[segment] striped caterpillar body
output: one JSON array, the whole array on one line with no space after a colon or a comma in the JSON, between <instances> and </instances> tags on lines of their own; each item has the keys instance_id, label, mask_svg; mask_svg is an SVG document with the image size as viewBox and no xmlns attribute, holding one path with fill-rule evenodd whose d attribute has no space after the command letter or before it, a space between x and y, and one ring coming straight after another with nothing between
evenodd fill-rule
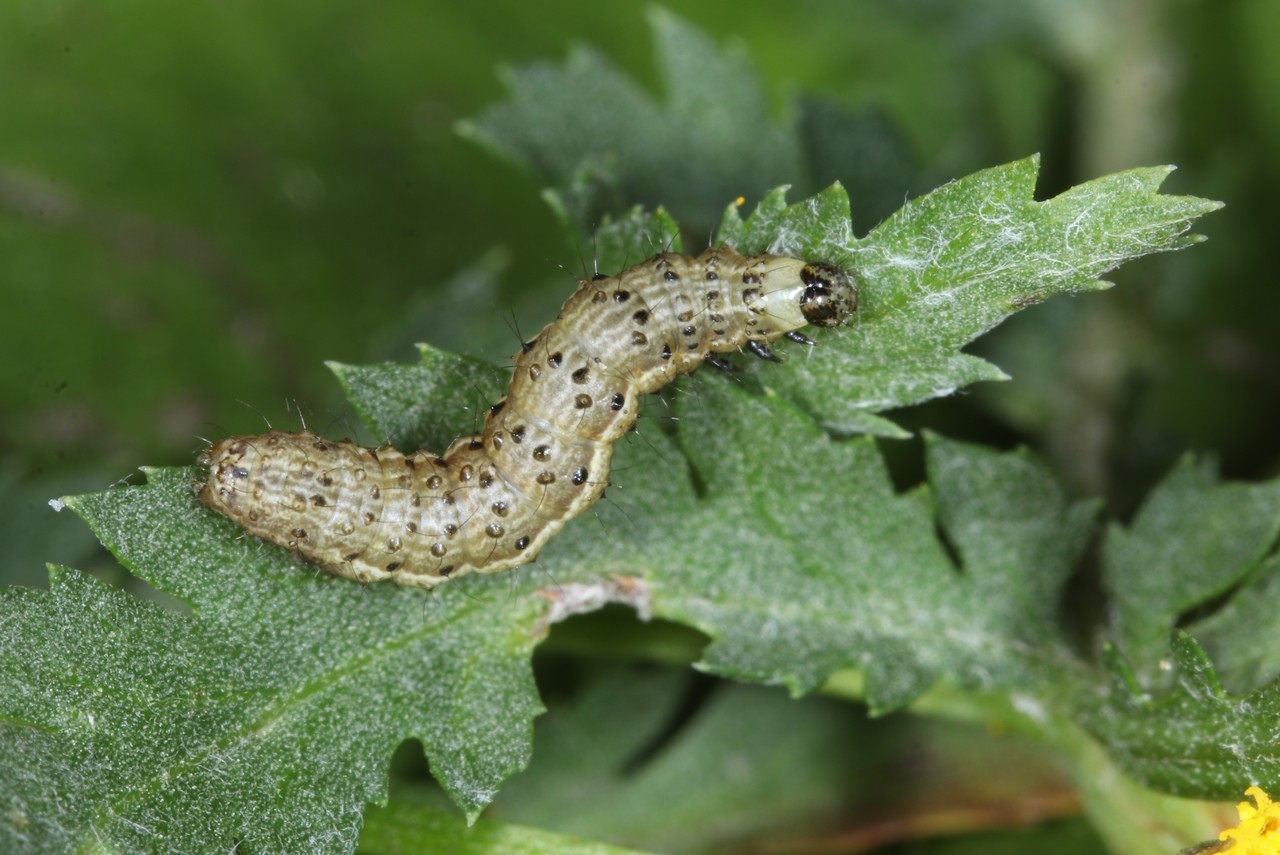
<instances>
[{"instance_id":1,"label":"striped caterpillar body","mask_svg":"<svg viewBox=\"0 0 1280 855\"><path fill-rule=\"evenodd\" d=\"M774 359L767 346L782 336L812 344L796 331L809 324L830 328L846 322L856 309L856 289L850 275L833 266L773 255L742 256L729 248L717 248L695 257L663 252L619 274L583 280L555 320L521 347L507 394L488 409L481 433L456 440L442 455L422 450L407 456L391 448L369 449L303 432L230 437L214 445L200 458L208 473L197 489L201 500L260 538L284 546L333 574L363 582L383 580L427 588L468 572L494 573L529 562L564 524L593 505L608 486L612 444L636 423L638 396L652 393L705 361L726 368L718 353L746 349L763 358Z\"/></svg>"}]
</instances>

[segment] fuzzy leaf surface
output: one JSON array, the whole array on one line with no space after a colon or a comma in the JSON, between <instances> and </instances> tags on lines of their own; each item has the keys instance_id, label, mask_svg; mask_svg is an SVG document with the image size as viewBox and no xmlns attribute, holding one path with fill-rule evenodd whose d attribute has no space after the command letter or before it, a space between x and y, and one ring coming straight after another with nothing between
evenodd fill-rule
<instances>
[{"instance_id":1,"label":"fuzzy leaf surface","mask_svg":"<svg viewBox=\"0 0 1280 855\"><path fill-rule=\"evenodd\" d=\"M241 839L256 849L276 851L349 851L354 845L365 803L385 799L387 757L402 739L419 738L444 789L472 816L491 799L502 779L527 762L532 719L541 710L529 668L536 602L508 597L505 587L463 584L445 597L349 584L302 568L283 551L248 537L194 500L192 469L148 470L148 484L78 497L68 502L124 565L145 581L187 603L193 614L177 615L66 571L55 572L51 591L9 589L3 596L0 717L15 748L3 759L11 810L24 821L2 826L11 839L44 852L91 840L109 841L121 851L200 849Z\"/></svg>"},{"instance_id":2,"label":"fuzzy leaf surface","mask_svg":"<svg viewBox=\"0 0 1280 855\"><path fill-rule=\"evenodd\" d=\"M1046 469L1022 455L999 455L981 448L937 439L931 441L929 489L896 493L875 444L869 438L833 441L812 420L785 402L754 397L717 378L705 378L680 399L681 441L704 492L657 523L651 536L642 536L657 615L692 624L712 637L701 667L726 676L787 686L796 694L814 689L838 668L857 667L867 675L867 701L880 712L904 705L942 676L973 688L1027 684L1068 666L1045 610L1023 610L1028 585L1058 586L1084 546L1094 508L1068 504ZM937 536L939 525L966 547L974 530L987 533L993 543L965 549L958 568ZM1027 583L1019 558L1051 555L1042 581Z\"/></svg>"},{"instance_id":3,"label":"fuzzy leaf surface","mask_svg":"<svg viewBox=\"0 0 1280 855\"><path fill-rule=\"evenodd\" d=\"M1117 683L1105 702L1084 705L1080 716L1120 768L1148 786L1177 795L1203 799L1236 799L1244 788L1253 783L1272 793L1280 788L1280 758L1277 754L1277 723L1280 719L1280 682L1274 681L1257 690L1237 695L1224 690L1213 665L1201 646L1185 632L1176 632L1171 643L1171 668L1175 681L1168 690L1153 694L1141 689L1127 663L1114 654L1110 664Z\"/></svg>"},{"instance_id":4,"label":"fuzzy leaf surface","mask_svg":"<svg viewBox=\"0 0 1280 855\"><path fill-rule=\"evenodd\" d=\"M1114 644L1108 661L1114 684L1102 703L1087 697L1080 710L1081 719L1122 767L1140 781L1167 792L1201 798L1234 798L1250 783L1273 792L1280 788L1280 766L1276 753L1280 689L1274 640L1276 627L1274 600L1280 566L1275 551L1280 528L1280 479L1253 484L1221 482L1212 463L1186 457L1152 491L1129 526L1110 525L1101 551L1103 578L1112 599ZM1175 628L1188 612L1215 604L1216 608L1190 626L1196 637ZM1201 644L1212 649L1217 667Z\"/></svg>"},{"instance_id":5,"label":"fuzzy leaf surface","mask_svg":"<svg viewBox=\"0 0 1280 855\"><path fill-rule=\"evenodd\" d=\"M1182 613L1221 593L1258 569L1280 534L1280 481L1257 484L1220 483L1212 464L1187 457L1154 489L1129 527L1110 526L1104 550L1104 579L1114 605L1114 632L1126 655L1140 674L1149 674L1167 648L1169 633Z\"/></svg>"}]
</instances>

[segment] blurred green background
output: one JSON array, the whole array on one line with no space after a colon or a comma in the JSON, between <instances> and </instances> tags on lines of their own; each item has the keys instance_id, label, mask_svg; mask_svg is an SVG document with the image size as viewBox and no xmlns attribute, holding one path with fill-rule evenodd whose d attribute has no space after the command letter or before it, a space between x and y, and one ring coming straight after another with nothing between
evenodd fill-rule
<instances>
[{"instance_id":1,"label":"blurred green background","mask_svg":"<svg viewBox=\"0 0 1280 855\"><path fill-rule=\"evenodd\" d=\"M49 497L110 486L142 466L190 463L207 437L300 423L341 436L354 431L324 361L410 360L415 339L504 363L522 330L545 323L584 269L526 171L455 134L454 124L505 98L500 67L563 60L571 43L590 43L660 98L643 3L493 2L481 8L442 2L315 0L266 3L18 0L0 5L0 529L7 551L2 577L38 583L45 561L88 562L93 545L80 523L47 509ZM1043 152L1042 196L1109 171L1170 161L1181 166L1165 189L1224 200L1229 206L1203 223L1212 241L1189 252L1134 264L1117 275L1123 289L1031 309L977 345L1016 380L900 415L904 421L1002 445L1025 440L1048 454L1075 492L1106 494L1122 516L1181 449L1212 449L1233 476L1274 473L1280 360L1273 250L1280 127L1280 5L1271 0L1078 2L803 2L744 4L704 0L669 8L725 45L739 45L759 69L779 120L805 131L847 119L877 129L873 142L809 137L807 173L734 188L704 203L714 212L738 192L753 200L775 183L791 182L793 199L841 178L850 188L861 233L911 195L979 168ZM678 210L694 246L702 241L702 212Z\"/></svg>"}]
</instances>

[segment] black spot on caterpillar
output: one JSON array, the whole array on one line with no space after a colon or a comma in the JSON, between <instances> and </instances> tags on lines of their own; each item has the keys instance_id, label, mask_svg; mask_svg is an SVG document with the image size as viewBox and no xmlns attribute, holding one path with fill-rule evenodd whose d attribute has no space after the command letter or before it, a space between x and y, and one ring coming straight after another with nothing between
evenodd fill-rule
<instances>
[{"instance_id":1,"label":"black spot on caterpillar","mask_svg":"<svg viewBox=\"0 0 1280 855\"><path fill-rule=\"evenodd\" d=\"M592 507L607 487L613 444L636 422L638 397L655 391L704 362L723 363L713 354L746 348L761 358L774 358L767 345L784 336L805 340L796 330L808 325L831 327L845 323L856 309L857 293L851 275L831 265L772 255L742 256L726 246L695 257L663 252L613 277L598 276L581 282L553 322L520 347L508 393L487 411L482 432L456 440L442 455L422 450L407 456L391 448L370 449L304 432L231 437L216 444L200 457L208 476L197 487L201 500L260 538L285 547L334 574L363 582L383 580L428 588L465 573L494 573L529 562L564 523Z\"/></svg>"}]
</instances>

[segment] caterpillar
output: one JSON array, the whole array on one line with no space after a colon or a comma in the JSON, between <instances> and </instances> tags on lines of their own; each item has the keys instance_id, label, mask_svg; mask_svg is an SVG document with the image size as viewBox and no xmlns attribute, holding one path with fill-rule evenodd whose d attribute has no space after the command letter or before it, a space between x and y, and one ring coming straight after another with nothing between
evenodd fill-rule
<instances>
[{"instance_id":1,"label":"caterpillar","mask_svg":"<svg viewBox=\"0 0 1280 855\"><path fill-rule=\"evenodd\" d=\"M733 367L717 354L745 348L760 358L778 361L768 346L781 337L813 345L798 330L807 325L832 327L848 322L858 305L853 276L832 265L766 254L743 257L727 246L694 257L663 252L612 277L599 274L581 282L553 322L520 346L507 394L488 409L480 433L455 440L442 455L423 450L407 455L388 447L372 449L303 432L231 437L213 445L199 458L207 473L196 489L200 500L259 538L283 546L333 574L362 582L385 581L427 588L466 573L495 573L529 562L563 525L592 506L608 486L613 443L636 424L639 399L706 362L721 368Z\"/></svg>"}]
</instances>

